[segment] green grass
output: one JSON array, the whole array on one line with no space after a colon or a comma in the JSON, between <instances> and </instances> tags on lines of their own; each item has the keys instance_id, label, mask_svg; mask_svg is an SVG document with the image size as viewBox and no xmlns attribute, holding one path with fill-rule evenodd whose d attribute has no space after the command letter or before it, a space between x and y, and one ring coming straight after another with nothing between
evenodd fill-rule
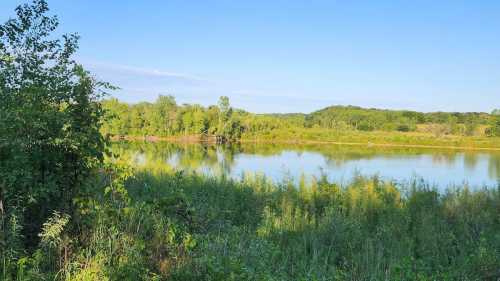
<instances>
[{"instance_id":1,"label":"green grass","mask_svg":"<svg viewBox=\"0 0 500 281\"><path fill-rule=\"evenodd\" d=\"M348 184L340 185L319 179L309 184L286 182L275 184L260 177L251 177L238 181L220 177L209 177L162 169L154 165L135 170L122 169L108 172L97 180L94 186L107 186L105 190L93 189L91 198L79 203L79 216L72 219L78 227L54 233L53 244L42 245L35 253L22 259L12 260L9 269L18 280L144 280L497 280L500 276L500 189L473 191L461 186L442 194L422 182L416 181L406 186L399 186L376 178L356 177Z\"/></svg>"},{"instance_id":2,"label":"green grass","mask_svg":"<svg viewBox=\"0 0 500 281\"><path fill-rule=\"evenodd\" d=\"M290 128L285 130L274 130L257 134L243 134L241 141L245 142L331 142L359 144L382 145L424 146L456 147L467 148L500 149L500 138L496 137L472 136L440 135L435 135L430 133L416 132L397 132L375 131L371 132L351 131L342 131L320 128L310 128L306 129L298 128Z\"/></svg>"}]
</instances>

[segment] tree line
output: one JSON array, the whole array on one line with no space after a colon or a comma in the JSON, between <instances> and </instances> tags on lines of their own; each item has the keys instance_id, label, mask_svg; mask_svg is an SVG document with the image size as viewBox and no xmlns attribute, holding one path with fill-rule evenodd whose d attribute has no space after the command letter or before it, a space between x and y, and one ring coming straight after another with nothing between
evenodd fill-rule
<instances>
[{"instance_id":1,"label":"tree line","mask_svg":"<svg viewBox=\"0 0 500 281\"><path fill-rule=\"evenodd\" d=\"M215 135L222 135L233 138L238 138L241 133L240 117L245 114L230 107L228 98L223 96L219 100L218 105L211 106L206 108L196 104L190 105L191 104L178 105L173 96L168 96L160 95L154 103L143 102L131 105L121 102L114 98L103 101L102 104L107 113L107 122L105 122L102 129L104 133L115 135L151 135L164 137L165 136L190 135L202 134Z\"/></svg>"},{"instance_id":2,"label":"tree line","mask_svg":"<svg viewBox=\"0 0 500 281\"><path fill-rule=\"evenodd\" d=\"M369 109L353 106L332 106L307 114L256 114L232 108L227 97L222 96L217 105L205 107L197 104L188 104L178 105L173 96L166 96L160 95L155 102L142 102L134 104L127 104L114 98L103 101L103 108L107 111L108 121L103 124L103 133L114 135L133 135L137 136L150 135L165 137L170 136L205 134L212 135L222 135L229 139L238 139L244 134L254 135L265 134L274 130L320 128L339 131L396 131L403 132L420 131L442 135L479 136L500 136L499 110L494 110L492 114L476 112L461 113L457 112L438 112L426 113L404 110L391 110Z\"/></svg>"}]
</instances>

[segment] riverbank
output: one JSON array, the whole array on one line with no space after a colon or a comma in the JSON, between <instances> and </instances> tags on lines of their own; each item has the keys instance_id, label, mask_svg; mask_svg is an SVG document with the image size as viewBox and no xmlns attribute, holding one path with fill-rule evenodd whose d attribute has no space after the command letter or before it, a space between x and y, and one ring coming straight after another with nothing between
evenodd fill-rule
<instances>
[{"instance_id":1,"label":"riverbank","mask_svg":"<svg viewBox=\"0 0 500 281\"><path fill-rule=\"evenodd\" d=\"M365 132L354 131L342 132L312 128L305 130L280 130L272 131L266 134L258 135L243 135L241 141L268 142L310 143L340 144L345 145L358 145L390 147L427 148L450 149L475 150L500 150L500 138L496 137L471 137L451 135L447 135L437 136L429 133L413 132L387 132L383 131Z\"/></svg>"},{"instance_id":2,"label":"riverbank","mask_svg":"<svg viewBox=\"0 0 500 281\"><path fill-rule=\"evenodd\" d=\"M397 148L419 148L438 149L461 150L467 150L490 151L500 151L500 147L485 147L463 146L430 145L408 144L387 143L357 142L349 142L327 141L301 140L297 141L277 140L259 140L243 139L239 142L246 143L260 143L293 144L316 144L320 145L322 144L356 146L376 147Z\"/></svg>"},{"instance_id":3,"label":"riverbank","mask_svg":"<svg viewBox=\"0 0 500 281\"><path fill-rule=\"evenodd\" d=\"M290 130L273 131L259 135L243 134L237 142L248 143L274 143L297 144L323 144L380 147L420 148L462 150L475 150L500 151L500 138L496 137L469 137L449 135L441 136L435 136L431 134L421 133L385 132L380 131L374 132L359 132L353 131L345 132L341 132L319 129L311 129L298 131ZM189 143L197 143L202 142L215 143L215 141L208 140L201 135L187 135L185 136L171 136L167 137L153 136L115 136L111 138L114 141L122 140L133 141L163 141Z\"/></svg>"}]
</instances>

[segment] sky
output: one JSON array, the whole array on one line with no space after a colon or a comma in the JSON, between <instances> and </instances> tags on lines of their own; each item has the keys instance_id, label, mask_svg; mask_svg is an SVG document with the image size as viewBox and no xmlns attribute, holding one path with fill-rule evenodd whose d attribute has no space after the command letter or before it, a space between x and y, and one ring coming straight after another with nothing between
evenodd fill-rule
<instances>
[{"instance_id":1,"label":"sky","mask_svg":"<svg viewBox=\"0 0 500 281\"><path fill-rule=\"evenodd\" d=\"M368 107L425 111L478 111L489 112L500 106L500 0L410 1L334 1L278 1L248 1L90 0L48 0L51 13L58 15L61 24L58 33L76 32L81 35L80 47L76 59L97 77L121 88L111 94L124 102L154 101L159 94L175 96L178 103L215 104L221 95L228 96L233 106L257 113L278 112L311 112L330 105L354 105ZM14 8L25 0L0 0L0 22L14 16Z\"/></svg>"}]
</instances>

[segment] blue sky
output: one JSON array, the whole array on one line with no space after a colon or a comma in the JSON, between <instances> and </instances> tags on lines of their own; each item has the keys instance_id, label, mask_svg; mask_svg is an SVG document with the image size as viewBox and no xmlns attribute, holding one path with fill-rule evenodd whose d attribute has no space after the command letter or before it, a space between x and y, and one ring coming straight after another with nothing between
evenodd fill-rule
<instances>
[{"instance_id":1,"label":"blue sky","mask_svg":"<svg viewBox=\"0 0 500 281\"><path fill-rule=\"evenodd\" d=\"M206 105L215 103L220 95L228 95L234 106L255 112L310 112L332 104L427 111L489 111L500 106L500 1L242 1L92 0L48 0L52 12L59 16L61 24L60 32L78 32L82 37L77 59L97 76L122 88L113 95L126 102L152 101L160 94L173 94L180 103L188 102ZM0 20L4 21L13 15L14 6L24 1L12 0L0 0Z\"/></svg>"}]
</instances>

